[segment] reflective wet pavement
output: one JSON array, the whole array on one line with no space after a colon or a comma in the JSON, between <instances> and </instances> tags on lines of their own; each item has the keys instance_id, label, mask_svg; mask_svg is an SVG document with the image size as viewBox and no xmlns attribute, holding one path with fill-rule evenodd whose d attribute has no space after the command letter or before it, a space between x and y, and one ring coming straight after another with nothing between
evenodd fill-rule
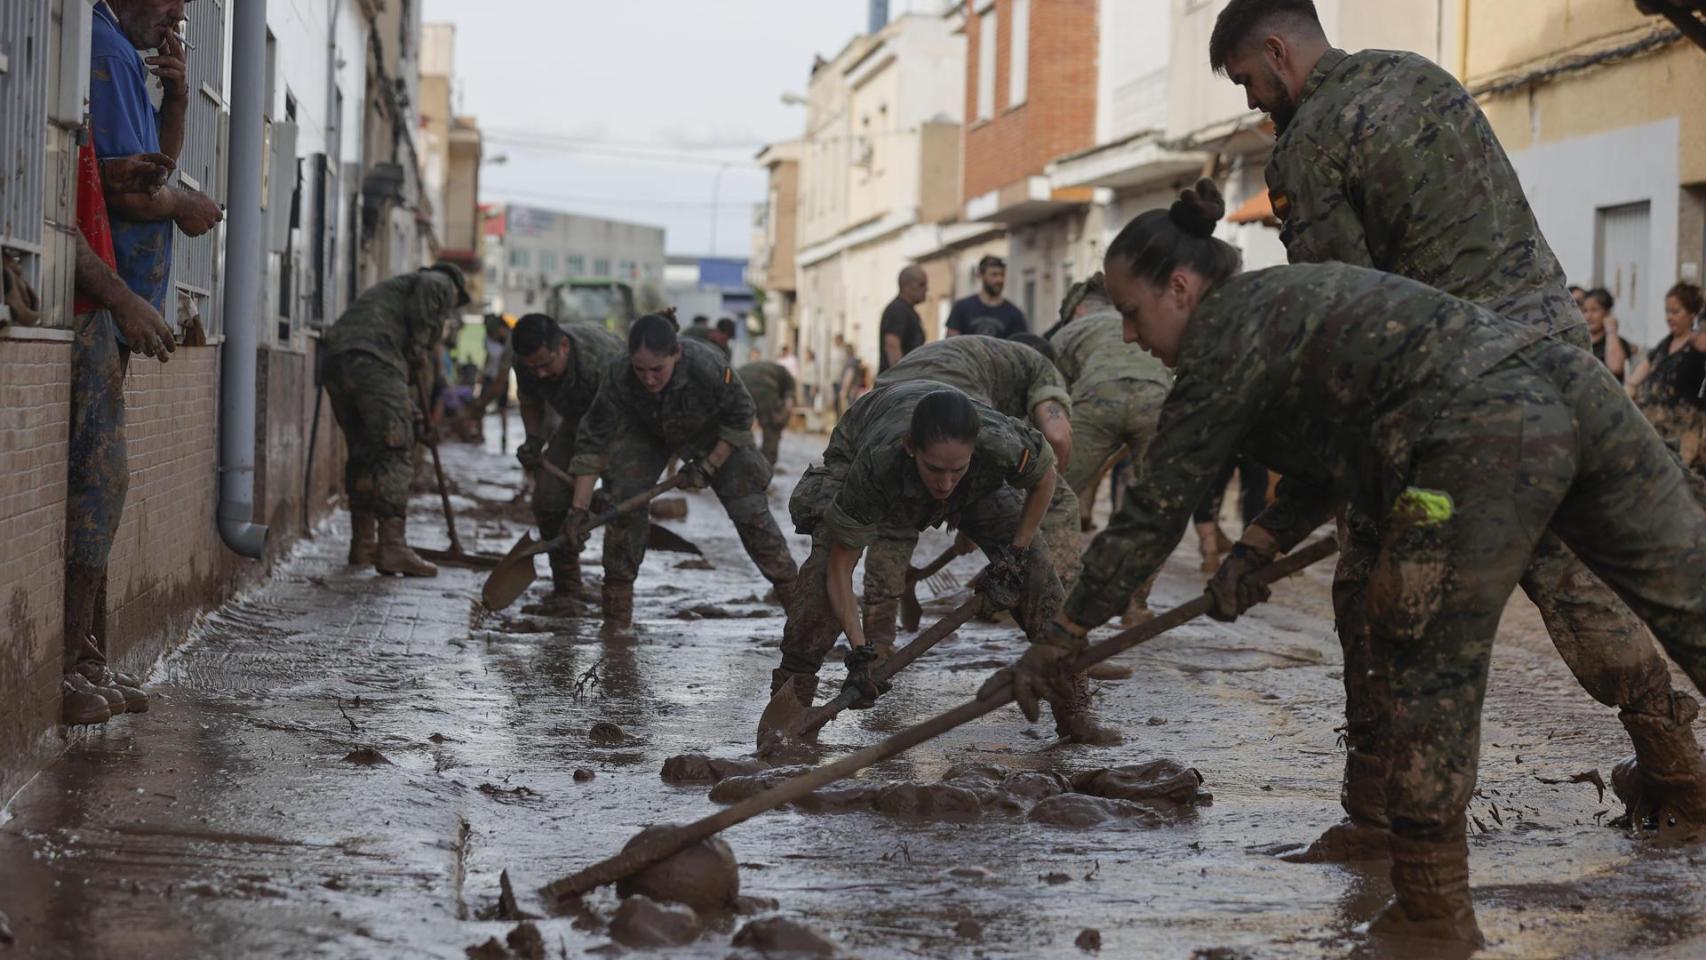
<instances>
[{"instance_id":1,"label":"reflective wet pavement","mask_svg":"<svg viewBox=\"0 0 1706 960\"><path fill-rule=\"evenodd\" d=\"M0 904L19 940L10 953L31 957L454 957L515 925L492 918L506 870L527 907L534 888L618 850L643 824L689 820L717 809L704 786L668 787L658 777L665 758L694 750L728 758L749 753L782 621L712 497L696 494L678 530L705 548L710 570L665 553L649 557L638 592L639 643L601 644L595 621L473 614L480 573L447 568L435 581L390 580L344 568L344 518L301 547L271 581L212 614L151 676L155 710L116 721L75 745L0 814ZM1281 863L1252 848L1308 839L1336 820L1341 698L1324 567L1276 589L1275 603L1235 626L1197 622L1121 658L1135 675L1101 687L1098 709L1128 737L1118 749L1062 748L1011 710L995 714L864 774L862 781L933 780L960 761L1068 772L1164 757L1199 768L1215 803L1165 824L1070 829L994 814L966 822L907 822L877 813L770 813L727 833L757 911L803 921L858 957L1073 957L1081 930L1099 930L1103 956L1391 956L1358 933L1387 894L1382 871ZM1606 775L1626 747L1616 717L1577 690L1524 602L1507 616L1489 697L1471 868L1489 956L1701 956L1706 950L1699 848L1660 850L1599 823L1621 811L1588 784L1544 785L1594 767ZM963 700L1019 643L1012 628L978 623L935 649L874 710L836 720L821 735L829 755L861 746ZM501 553L522 529L506 507L520 474L493 446L487 458L471 447L447 447L466 544ZM610 943L604 929L565 918L538 921L550 955L580 956ZM1189 535L1155 590L1159 608L1201 591ZM772 503L785 529L786 492L822 440L790 435ZM697 943L653 955L726 958L741 917L720 917ZM435 498L416 497L411 527L420 543L443 543ZM602 720L622 728L619 742L593 742L588 730ZM604 890L589 901L607 919L616 899ZM977 568L969 557L952 568L965 581Z\"/></svg>"}]
</instances>

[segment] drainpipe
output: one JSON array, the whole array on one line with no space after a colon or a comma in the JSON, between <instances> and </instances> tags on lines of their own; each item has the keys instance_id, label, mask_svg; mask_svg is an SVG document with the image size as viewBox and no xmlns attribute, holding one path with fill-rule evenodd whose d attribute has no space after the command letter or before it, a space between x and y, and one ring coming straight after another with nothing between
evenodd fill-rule
<instances>
[{"instance_id":1,"label":"drainpipe","mask_svg":"<svg viewBox=\"0 0 1706 960\"><path fill-rule=\"evenodd\" d=\"M265 70L266 0L237 0L232 5L233 21L231 62L232 84L227 163L228 182L224 306L224 335L220 387L220 498L217 515L220 536L230 550L247 558L262 558L268 532L266 525L254 523L257 370L262 234L261 183Z\"/></svg>"}]
</instances>

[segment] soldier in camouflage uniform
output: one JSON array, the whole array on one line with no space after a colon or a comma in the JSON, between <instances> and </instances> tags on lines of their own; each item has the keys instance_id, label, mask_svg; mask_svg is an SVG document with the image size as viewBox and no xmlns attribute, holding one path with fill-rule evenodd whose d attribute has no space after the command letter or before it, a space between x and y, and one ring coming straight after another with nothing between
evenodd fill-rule
<instances>
[{"instance_id":1,"label":"soldier in camouflage uniform","mask_svg":"<svg viewBox=\"0 0 1706 960\"><path fill-rule=\"evenodd\" d=\"M1073 445L1070 400L1065 381L1048 356L1020 342L978 335L966 335L929 343L918 348L880 374L875 385L927 380L950 385L1006 416L1029 420L1041 431L1055 453L1057 466L1070 458ZM915 531L902 529L882 538L866 553L866 623L879 647L891 646L894 639L893 619L917 537ZM1075 579L1082 549L1078 501L1068 484L1056 484L1043 525L1043 536L1052 565L1066 590ZM890 624L885 632L879 624Z\"/></svg>"},{"instance_id":2,"label":"soldier in camouflage uniform","mask_svg":"<svg viewBox=\"0 0 1706 960\"><path fill-rule=\"evenodd\" d=\"M732 362L732 349L730 345L737 331L734 321L728 318L721 318L714 326L708 322L695 322L689 325L688 329L682 332L682 336L693 339L713 347L721 353L725 362Z\"/></svg>"},{"instance_id":3,"label":"soldier in camouflage uniform","mask_svg":"<svg viewBox=\"0 0 1706 960\"><path fill-rule=\"evenodd\" d=\"M608 369L627 358L624 344L616 335L596 324L578 323L562 326L553 318L539 313L522 317L509 337L514 349L520 411L527 437L516 453L523 468L537 473L532 506L542 538L556 538L571 507L572 489L557 473L540 465L547 462L566 474L574 457L579 423L591 407ZM578 598L582 583L578 544L549 552L555 596ZM547 409L556 412L557 422L547 437L544 433Z\"/></svg>"},{"instance_id":4,"label":"soldier in camouflage uniform","mask_svg":"<svg viewBox=\"0 0 1706 960\"><path fill-rule=\"evenodd\" d=\"M1264 550L1245 542L1226 561L1235 570L1211 587L1219 617L1233 618L1268 594L1250 575L1301 540L1345 499L1373 524L1379 550L1368 574L1368 633L1391 694L1386 791L1395 900L1374 924L1376 932L1480 942L1468 889L1465 811L1476 781L1480 712L1493 639L1508 598L1550 528L1625 597L1698 686L1706 682L1706 598L1696 572L1706 560L1706 509L1693 497L1681 470L1652 431L1629 428L1640 420L1610 375L1588 352L1555 341L1543 327L1511 321L1406 278L1342 264L1298 265L1237 275L1237 252L1211 236L1223 205L1209 180L1167 212L1151 211L1129 225L1107 252L1108 290L1141 341L1175 369L1177 378L1145 465L1145 479L1087 553L1085 573L1048 638L1007 672L1022 705L1040 689L1058 689L1085 633L1120 609L1128 593L1159 567L1177 543L1208 483L1240 449L1286 474L1280 499L1260 520L1277 538ZM1678 757L1657 755L1656 783L1664 784Z\"/></svg>"},{"instance_id":5,"label":"soldier in camouflage uniform","mask_svg":"<svg viewBox=\"0 0 1706 960\"><path fill-rule=\"evenodd\" d=\"M630 330L627 353L609 367L589 411L581 418L569 471L576 479L570 524L578 528L587 518L596 480L600 474L613 500L619 502L654 485L672 457L682 458L683 489L696 490L709 486L723 504L747 552L786 607L797 569L766 500L772 471L752 442L753 401L740 379L716 350L694 339L678 338L670 318L654 314L636 320ZM624 635L631 626L633 585L646 551L648 515L640 509L611 521L604 535L604 628L607 636Z\"/></svg>"},{"instance_id":6,"label":"soldier in camouflage uniform","mask_svg":"<svg viewBox=\"0 0 1706 960\"><path fill-rule=\"evenodd\" d=\"M1063 476L1079 500L1082 516L1088 519L1104 464L1123 448L1128 450L1133 464L1139 464L1155 433L1160 412L1173 378L1162 363L1137 344L1126 342L1124 321L1108 301L1101 273L1074 285L1063 302L1061 321L1049 337L1056 351L1056 365L1071 388L1074 445ZM1146 615L1149 582L1136 591L1125 618L1130 623Z\"/></svg>"},{"instance_id":7,"label":"soldier in camouflage uniform","mask_svg":"<svg viewBox=\"0 0 1706 960\"><path fill-rule=\"evenodd\" d=\"M753 399L755 410L755 418L762 435L762 452L772 468L776 467L781 437L792 415L797 384L792 374L779 363L759 361L739 366L737 373Z\"/></svg>"},{"instance_id":8,"label":"soldier in camouflage uniform","mask_svg":"<svg viewBox=\"0 0 1706 960\"><path fill-rule=\"evenodd\" d=\"M1347 52L1329 47L1311 3L1300 0L1234 0L1221 14L1211 41L1210 63L1246 89L1251 106L1269 111L1280 133L1266 175L1274 211L1283 221L1281 235L1292 263L1338 261L1381 269L1415 279L1586 351L1590 340L1558 264L1527 203L1517 176L1475 100L1450 74L1416 53L1386 51ZM1665 792L1687 790L1687 807L1706 814L1706 767L1688 724L1675 721L1698 710L1691 696L1671 690L1666 669L1635 617L1610 589L1579 563L1555 536L1540 541L1520 585L1539 610L1556 647L1579 682L1601 703L1619 708L1644 776L1648 758L1669 753L1693 758ZM1346 669L1348 755L1343 796L1349 818L1297 857L1312 860L1362 858L1384 847L1384 780L1383 682L1377 674ZM1347 665L1370 662L1365 607L1368 578L1379 548L1374 523L1352 511L1347 517L1334 593L1338 625Z\"/></svg>"},{"instance_id":9,"label":"soldier in camouflage uniform","mask_svg":"<svg viewBox=\"0 0 1706 960\"><path fill-rule=\"evenodd\" d=\"M800 701L809 705L816 690L820 665L841 632L849 636L848 683L860 691L866 705L880 693L868 674L879 656L855 605L850 577L861 552L897 530L920 531L957 517L959 529L991 559L978 587L989 611L1011 608L1028 637L1039 638L1059 608L1062 591L1037 534L1056 479L1054 453L1038 431L948 386L928 379L881 384L853 404L833 432L822 463L808 469L793 493L789 508L798 532L814 538L783 636L781 666L772 673L772 694L791 682ZM1052 701L1058 732L1066 738L1105 740L1075 691Z\"/></svg>"},{"instance_id":10,"label":"soldier in camouflage uniform","mask_svg":"<svg viewBox=\"0 0 1706 960\"><path fill-rule=\"evenodd\" d=\"M432 384L432 354L443 338L445 321L469 301L459 268L443 263L381 282L363 292L326 333L324 382L333 413L347 440L346 489L352 520L350 565L373 565L380 573L435 577L437 569L409 549L405 535L408 492L413 469L412 454L417 437L428 429L422 394Z\"/></svg>"}]
</instances>

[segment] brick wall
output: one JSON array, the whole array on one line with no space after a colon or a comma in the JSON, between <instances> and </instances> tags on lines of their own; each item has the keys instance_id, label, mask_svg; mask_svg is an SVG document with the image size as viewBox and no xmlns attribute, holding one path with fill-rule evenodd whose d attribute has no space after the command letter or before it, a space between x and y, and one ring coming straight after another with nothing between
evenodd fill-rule
<instances>
[{"instance_id":1,"label":"brick wall","mask_svg":"<svg viewBox=\"0 0 1706 960\"><path fill-rule=\"evenodd\" d=\"M241 583L264 575L268 565L239 558L225 548L217 532L219 347L180 347L166 365L135 356L126 379L126 430L131 484L108 570L108 653L120 666L140 672L181 641L197 614L229 597ZM6 604L5 632L0 635L0 804L64 744L65 731L58 725L63 621L63 555L70 368L68 343L0 339L0 544L0 601ZM269 554L276 557L302 534L303 468L315 391L309 357L284 351L263 351L259 371L257 502L270 529ZM341 485L344 444L324 403L310 491L314 520L325 515Z\"/></svg>"},{"instance_id":2,"label":"brick wall","mask_svg":"<svg viewBox=\"0 0 1706 960\"><path fill-rule=\"evenodd\" d=\"M997 29L994 116L985 122L969 122L965 138L964 199L969 200L1027 177L1041 174L1050 160L1094 146L1097 87L1097 0L1031 0L1027 90L1025 102L1016 108L1009 103L1009 52L1011 44L1011 0L996 0ZM978 65L981 57L978 3L967 0L966 117L976 118Z\"/></svg>"},{"instance_id":3,"label":"brick wall","mask_svg":"<svg viewBox=\"0 0 1706 960\"><path fill-rule=\"evenodd\" d=\"M0 544L0 602L5 604L4 634L0 634L0 803L9 796L19 777L9 774L6 758L38 756L58 716L63 594L62 549L65 525L66 466L69 407L69 343L0 339Z\"/></svg>"}]
</instances>

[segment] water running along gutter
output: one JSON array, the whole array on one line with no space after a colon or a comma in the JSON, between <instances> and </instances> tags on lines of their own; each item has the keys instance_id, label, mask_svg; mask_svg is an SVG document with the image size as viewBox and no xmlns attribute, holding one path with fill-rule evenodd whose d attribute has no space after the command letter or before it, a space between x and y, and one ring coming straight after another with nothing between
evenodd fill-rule
<instances>
[{"instance_id":1,"label":"water running along gutter","mask_svg":"<svg viewBox=\"0 0 1706 960\"><path fill-rule=\"evenodd\" d=\"M262 228L261 189L266 53L266 0L237 0L231 6L233 21L231 62L232 80L227 166L226 269L220 387L220 494L216 521L225 546L243 557L262 558L269 530L254 521L257 375Z\"/></svg>"}]
</instances>

